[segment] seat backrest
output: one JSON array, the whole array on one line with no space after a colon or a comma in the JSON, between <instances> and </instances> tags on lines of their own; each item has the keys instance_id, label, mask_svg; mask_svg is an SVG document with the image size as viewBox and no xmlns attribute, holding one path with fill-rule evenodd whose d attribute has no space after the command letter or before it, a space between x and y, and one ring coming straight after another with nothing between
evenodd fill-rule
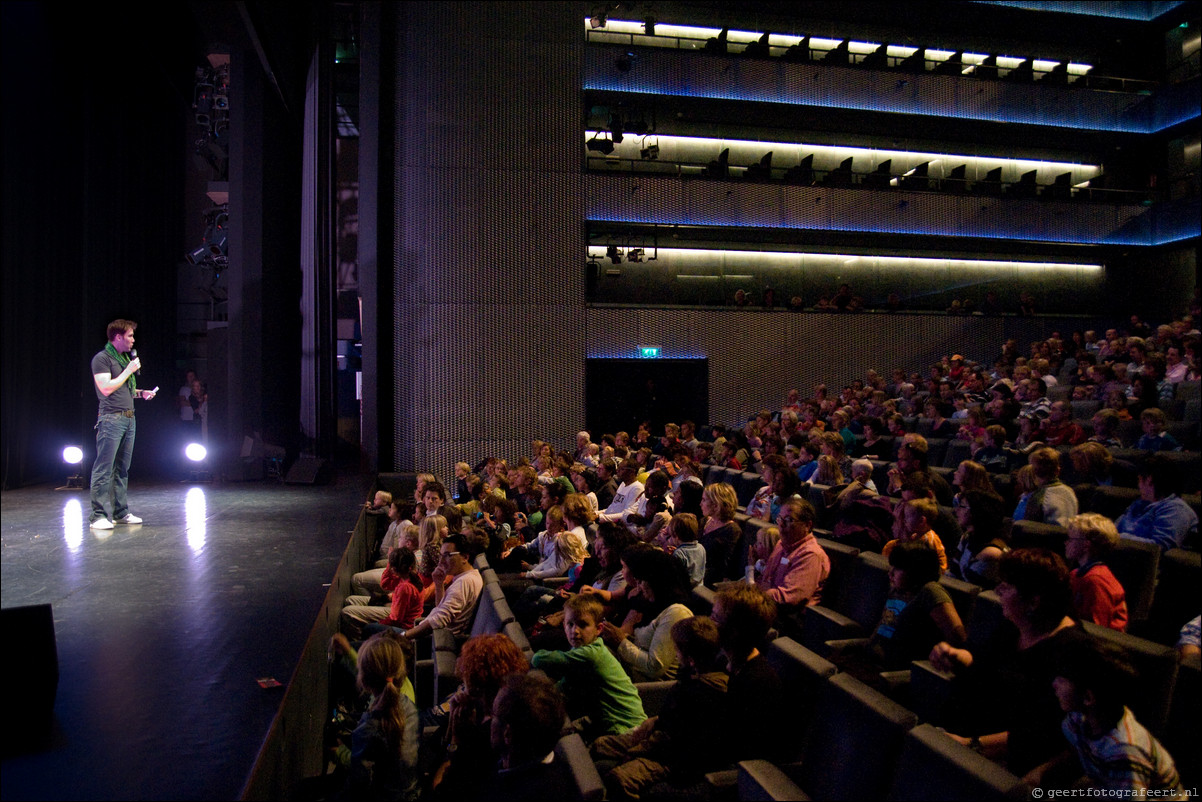
<instances>
[{"instance_id":1,"label":"seat backrest","mask_svg":"<svg viewBox=\"0 0 1202 802\"><path fill-rule=\"evenodd\" d=\"M783 760L790 761L800 756L806 728L813 717L817 706L827 691L827 679L836 673L836 666L788 637L781 637L771 642L765 653L765 658L776 671L784 691L784 697L774 709L773 716L790 722L789 726L781 729L789 740L782 747L779 753Z\"/></svg>"},{"instance_id":2,"label":"seat backrest","mask_svg":"<svg viewBox=\"0 0 1202 802\"><path fill-rule=\"evenodd\" d=\"M736 491L740 506L745 507L752 500L759 488L763 487L765 483L762 476L758 473L743 471L745 472L739 472L732 483Z\"/></svg>"},{"instance_id":3,"label":"seat backrest","mask_svg":"<svg viewBox=\"0 0 1202 802\"><path fill-rule=\"evenodd\" d=\"M999 629L1003 627L1013 629L1014 625L1003 617L1000 599L994 591L986 590L979 593L974 603L972 616L965 623L968 631L967 648L971 651L985 646L992 641Z\"/></svg>"},{"instance_id":4,"label":"seat backrest","mask_svg":"<svg viewBox=\"0 0 1202 802\"><path fill-rule=\"evenodd\" d=\"M1132 689L1132 701L1128 704L1138 720L1156 736L1161 737L1164 733L1178 669L1177 653L1175 648L1150 641L1088 622L1084 622L1083 627L1088 634L1121 647L1126 651L1139 676L1139 680Z\"/></svg>"},{"instance_id":5,"label":"seat backrest","mask_svg":"<svg viewBox=\"0 0 1202 802\"><path fill-rule=\"evenodd\" d=\"M1135 488L1106 486L1099 486L1094 488L1088 501L1089 507L1083 511L1095 512L1112 519L1118 519L1133 502L1139 499L1140 495L1139 490Z\"/></svg>"},{"instance_id":6,"label":"seat backrest","mask_svg":"<svg viewBox=\"0 0 1202 802\"><path fill-rule=\"evenodd\" d=\"M1170 549L1161 555L1159 563L1159 578L1148 623L1148 635L1162 642L1175 642L1182 626L1198 614L1198 590L1202 583L1202 553L1180 549Z\"/></svg>"},{"instance_id":7,"label":"seat backrest","mask_svg":"<svg viewBox=\"0 0 1202 802\"><path fill-rule=\"evenodd\" d=\"M555 747L554 752L557 760L561 761L570 773L578 794L575 798L584 802L605 799L605 786L584 742L578 733L572 733L560 738Z\"/></svg>"},{"instance_id":8,"label":"seat backrest","mask_svg":"<svg viewBox=\"0 0 1202 802\"><path fill-rule=\"evenodd\" d=\"M929 723L923 723L905 733L903 747L885 799L891 800L908 800L921 799L936 802L971 799L983 802L1026 799L1029 789L1021 779L995 763L959 743Z\"/></svg>"},{"instance_id":9,"label":"seat backrest","mask_svg":"<svg viewBox=\"0 0 1202 802\"><path fill-rule=\"evenodd\" d=\"M972 616L981 588L977 585L945 575L940 578L940 584L949 594L958 615L966 627Z\"/></svg>"},{"instance_id":10,"label":"seat backrest","mask_svg":"<svg viewBox=\"0 0 1202 802\"><path fill-rule=\"evenodd\" d=\"M889 565L887 559L875 552L860 552L853 563L847 580L841 583L839 595L829 601L824 593L824 604L855 621L867 631L871 632L879 620L889 593Z\"/></svg>"},{"instance_id":11,"label":"seat backrest","mask_svg":"<svg viewBox=\"0 0 1202 802\"><path fill-rule=\"evenodd\" d=\"M836 598L840 596L842 583L849 580L853 567L860 552L857 548L833 540L818 538L818 542L830 560L830 573L822 588L822 596L823 600Z\"/></svg>"},{"instance_id":12,"label":"seat backrest","mask_svg":"<svg viewBox=\"0 0 1202 802\"><path fill-rule=\"evenodd\" d=\"M1063 556L1067 532L1065 528L1057 525L1025 520L1013 521L1011 532L1011 544L1013 548L1043 547Z\"/></svg>"},{"instance_id":13,"label":"seat backrest","mask_svg":"<svg viewBox=\"0 0 1202 802\"><path fill-rule=\"evenodd\" d=\"M1128 610L1128 620L1133 623L1145 621L1151 612L1160 557L1160 547L1149 541L1124 538L1107 558L1106 562L1125 591Z\"/></svg>"},{"instance_id":14,"label":"seat backrest","mask_svg":"<svg viewBox=\"0 0 1202 802\"><path fill-rule=\"evenodd\" d=\"M806 736L798 782L802 789L813 799L840 799L859 800L880 798L887 789L903 744L905 733L918 723L915 714L845 672L831 677Z\"/></svg>"},{"instance_id":15,"label":"seat backrest","mask_svg":"<svg viewBox=\"0 0 1202 802\"><path fill-rule=\"evenodd\" d=\"M526 634L519 623L515 621L510 621L504 625L502 631L512 642L519 647L528 660L532 657L534 652Z\"/></svg>"}]
</instances>

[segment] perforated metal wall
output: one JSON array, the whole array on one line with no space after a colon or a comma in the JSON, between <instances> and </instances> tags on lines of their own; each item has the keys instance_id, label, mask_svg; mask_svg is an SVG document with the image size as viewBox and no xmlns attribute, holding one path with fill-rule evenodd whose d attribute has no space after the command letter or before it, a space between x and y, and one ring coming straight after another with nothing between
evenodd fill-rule
<instances>
[{"instance_id":1,"label":"perforated metal wall","mask_svg":"<svg viewBox=\"0 0 1202 802\"><path fill-rule=\"evenodd\" d=\"M584 280L579 128L581 46L578 14L540 3L404 3L395 40L398 48L395 145L396 247L393 256L396 318L394 464L401 469L431 469L448 477L455 461L489 454L525 454L533 436L570 442L583 417L584 341L579 334L584 302Z\"/></svg>"},{"instance_id":2,"label":"perforated metal wall","mask_svg":"<svg viewBox=\"0 0 1202 802\"><path fill-rule=\"evenodd\" d=\"M696 388L696 392L708 392L711 422L737 423L762 408L779 408L789 388L798 388L807 396L820 381L838 389L872 368L883 374L897 366L916 372L945 356L958 353L990 365L1006 339L1016 338L1024 352L1031 341L1045 338L1056 329L1066 336L1074 330L1096 327L1101 321L1082 319L956 317L944 315L838 314L689 309L647 309L590 307L587 317L588 356L594 358L638 358L638 345L660 346L662 358L709 358L709 388Z\"/></svg>"}]
</instances>

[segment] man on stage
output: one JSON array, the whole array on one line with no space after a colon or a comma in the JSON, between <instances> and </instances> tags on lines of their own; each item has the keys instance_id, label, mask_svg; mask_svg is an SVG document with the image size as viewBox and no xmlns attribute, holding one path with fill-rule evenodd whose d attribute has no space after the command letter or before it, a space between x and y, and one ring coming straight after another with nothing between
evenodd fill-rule
<instances>
[{"instance_id":1,"label":"man on stage","mask_svg":"<svg viewBox=\"0 0 1202 802\"><path fill-rule=\"evenodd\" d=\"M134 398L149 400L155 396L155 390L139 390L136 385L136 372L142 367L136 353L131 360L136 322L118 319L107 326L108 343L90 362L99 401L99 410L96 428L96 457L91 478L91 529L113 529L114 523L141 524L142 519L129 513L126 495L135 435Z\"/></svg>"}]
</instances>

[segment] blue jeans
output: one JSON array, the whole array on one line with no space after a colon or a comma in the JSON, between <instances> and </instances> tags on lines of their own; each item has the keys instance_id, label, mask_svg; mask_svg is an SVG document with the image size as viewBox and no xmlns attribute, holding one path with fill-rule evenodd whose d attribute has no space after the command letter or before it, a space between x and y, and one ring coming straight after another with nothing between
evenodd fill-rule
<instances>
[{"instance_id":1,"label":"blue jeans","mask_svg":"<svg viewBox=\"0 0 1202 802\"><path fill-rule=\"evenodd\" d=\"M100 415L96 427L96 457L91 478L91 523L103 517L114 521L126 516L129 512L127 501L128 471L132 457L136 427L135 419L118 413Z\"/></svg>"}]
</instances>

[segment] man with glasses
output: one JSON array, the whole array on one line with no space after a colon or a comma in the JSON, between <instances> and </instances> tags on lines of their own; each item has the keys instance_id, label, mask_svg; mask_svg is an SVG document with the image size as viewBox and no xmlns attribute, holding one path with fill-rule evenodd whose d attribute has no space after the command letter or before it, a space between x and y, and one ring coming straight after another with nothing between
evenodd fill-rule
<instances>
[{"instance_id":1,"label":"man with glasses","mask_svg":"<svg viewBox=\"0 0 1202 802\"><path fill-rule=\"evenodd\" d=\"M435 606L426 617L404 633L405 637L412 639L426 634L437 628L449 629L457 636L466 637L470 631L475 609L483 588L483 581L480 572L471 564L477 550L468 535L452 534L441 543L439 567L435 568L432 575L435 591ZM453 578L448 586L445 582L447 577Z\"/></svg>"},{"instance_id":2,"label":"man with glasses","mask_svg":"<svg viewBox=\"0 0 1202 802\"><path fill-rule=\"evenodd\" d=\"M768 559L763 572L757 579L756 584L771 599L778 604L799 608L819 602L821 589L830 572L830 560L813 534L815 511L809 502L800 498L791 498L781 506L777 519L781 537Z\"/></svg>"}]
</instances>

